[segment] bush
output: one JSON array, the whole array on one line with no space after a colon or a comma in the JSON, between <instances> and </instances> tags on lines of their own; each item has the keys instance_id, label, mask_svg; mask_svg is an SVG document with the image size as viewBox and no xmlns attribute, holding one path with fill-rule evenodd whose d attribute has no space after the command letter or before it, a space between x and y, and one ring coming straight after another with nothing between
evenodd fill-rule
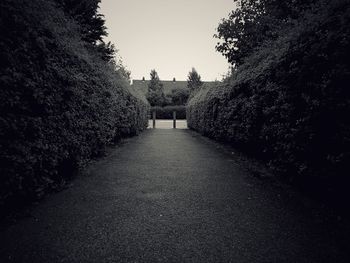
<instances>
[{"instance_id":1,"label":"bush","mask_svg":"<svg viewBox=\"0 0 350 263\"><path fill-rule=\"evenodd\" d=\"M167 103L169 104L171 103L173 105L184 105L186 104L189 97L189 89L183 88L175 88L177 89L172 89L170 94L167 96L169 99L170 103Z\"/></svg>"},{"instance_id":2,"label":"bush","mask_svg":"<svg viewBox=\"0 0 350 263\"><path fill-rule=\"evenodd\" d=\"M349 178L345 175L350 167L350 119L348 115L350 111L350 93L348 87L350 79L349 63L350 37L349 25L350 21L350 8L347 2L341 0L319 6L318 10L312 10L288 28L284 28L284 33L276 40L268 41L254 52L223 85L200 90L189 102L187 108L187 119L189 127L215 139L226 141L242 147L268 162L271 167L295 180L299 178L318 178L312 182L324 180L327 187L332 183L349 187Z\"/></svg>"},{"instance_id":3,"label":"bush","mask_svg":"<svg viewBox=\"0 0 350 263\"><path fill-rule=\"evenodd\" d=\"M55 5L53 0L14 1L5 0L0 3L1 12L0 23L1 38L0 43L0 59L2 64L0 82L1 91L0 96L0 175L0 205L13 205L40 196L50 189L54 189L72 175L73 170L79 168L87 161L103 152L104 147L124 137L136 134L147 127L149 106L145 98L129 88L127 81L113 64L102 60L98 53L81 39L79 25Z\"/></svg>"},{"instance_id":4,"label":"bush","mask_svg":"<svg viewBox=\"0 0 350 263\"><path fill-rule=\"evenodd\" d=\"M168 106L164 107L152 107L151 110L151 115L153 111L156 111L156 118L159 119L173 119L173 111L176 111L176 118L179 119L186 119L186 106ZM152 119L152 114L151 117Z\"/></svg>"}]
</instances>

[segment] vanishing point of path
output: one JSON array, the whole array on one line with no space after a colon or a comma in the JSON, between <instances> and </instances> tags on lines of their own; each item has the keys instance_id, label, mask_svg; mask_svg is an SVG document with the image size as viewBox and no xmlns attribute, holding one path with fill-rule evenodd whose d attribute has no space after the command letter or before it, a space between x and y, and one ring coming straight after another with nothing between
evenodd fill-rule
<instances>
[{"instance_id":1,"label":"vanishing point of path","mask_svg":"<svg viewBox=\"0 0 350 263\"><path fill-rule=\"evenodd\" d=\"M93 163L84 171L85 175L78 177L68 189L48 197L32 209L30 217L24 218L0 232L0 262L100 262L279 262L349 262L349 230L342 225L344 221L334 219L313 202L307 200L286 187L279 186L251 176L235 159L234 154L229 154L212 142L189 130L148 130L139 136L128 140L120 147L114 148L107 156Z\"/></svg>"}]
</instances>

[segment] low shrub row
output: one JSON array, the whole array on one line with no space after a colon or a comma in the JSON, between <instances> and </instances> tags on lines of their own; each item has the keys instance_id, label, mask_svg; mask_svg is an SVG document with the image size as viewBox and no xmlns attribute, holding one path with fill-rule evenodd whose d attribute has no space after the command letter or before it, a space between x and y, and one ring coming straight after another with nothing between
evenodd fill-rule
<instances>
[{"instance_id":1,"label":"low shrub row","mask_svg":"<svg viewBox=\"0 0 350 263\"><path fill-rule=\"evenodd\" d=\"M265 160L269 165L292 179L309 178L313 182L324 180L326 187L333 185L349 187L350 153L350 91L348 87L350 80L350 27L350 9L347 1L337 1L331 5L305 14L302 19L285 29L285 33L277 39L269 41L260 47L251 55L245 59L245 63L241 66L220 86L202 89L189 102L187 108L187 119L189 127L213 138L232 143Z\"/></svg>"},{"instance_id":2,"label":"low shrub row","mask_svg":"<svg viewBox=\"0 0 350 263\"><path fill-rule=\"evenodd\" d=\"M176 118L179 119L186 119L186 106L167 106L163 107L155 106L153 107L151 107L151 113L150 118L152 118L152 112L156 111L156 118L159 119L173 119L173 113L175 110L176 114Z\"/></svg>"},{"instance_id":3,"label":"low shrub row","mask_svg":"<svg viewBox=\"0 0 350 263\"><path fill-rule=\"evenodd\" d=\"M1 13L0 20L1 37L0 42L0 58L1 64L0 91L0 206L12 206L40 196L47 191L57 188L63 181L71 177L73 171L80 167L87 161L103 152L104 147L124 137L136 134L147 127L149 106L145 98L129 88L129 84L118 67L113 63L105 61L95 49L81 39L79 24L70 18L51 0L14 1L6 0L0 2Z\"/></svg>"}]
</instances>

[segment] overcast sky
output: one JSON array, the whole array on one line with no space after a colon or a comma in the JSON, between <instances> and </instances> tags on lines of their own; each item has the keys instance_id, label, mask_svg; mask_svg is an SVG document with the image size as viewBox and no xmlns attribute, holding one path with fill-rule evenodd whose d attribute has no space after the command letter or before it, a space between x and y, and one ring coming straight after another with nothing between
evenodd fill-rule
<instances>
[{"instance_id":1,"label":"overcast sky","mask_svg":"<svg viewBox=\"0 0 350 263\"><path fill-rule=\"evenodd\" d=\"M123 64L131 71L133 79L140 79L144 76L148 80L151 69L156 69L161 80L170 80L174 77L178 80L186 80L189 72L193 66L202 77L202 80L212 81L216 79L221 80L223 74L228 71L228 64L226 59L214 49L217 41L213 36L219 23L222 18L227 18L230 11L234 9L233 0L110 0L102 0L100 12L104 15L109 34L107 40L115 44L123 60Z\"/></svg>"}]
</instances>

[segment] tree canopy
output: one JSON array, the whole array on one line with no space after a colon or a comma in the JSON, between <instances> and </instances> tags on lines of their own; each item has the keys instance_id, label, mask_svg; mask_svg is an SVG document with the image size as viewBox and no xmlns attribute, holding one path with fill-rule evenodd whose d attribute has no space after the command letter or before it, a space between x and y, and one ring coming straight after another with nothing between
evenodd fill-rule
<instances>
[{"instance_id":1,"label":"tree canopy","mask_svg":"<svg viewBox=\"0 0 350 263\"><path fill-rule=\"evenodd\" d=\"M283 1L275 0L234 0L237 4L237 8L230 13L229 17L222 20L218 27L216 37L219 41L215 48L226 57L230 63L236 67L242 64L247 56L251 54L263 43L267 40L273 40L280 36L285 26L292 23L296 19L310 6L313 0L287 0Z\"/></svg>"},{"instance_id":2,"label":"tree canopy","mask_svg":"<svg viewBox=\"0 0 350 263\"><path fill-rule=\"evenodd\" d=\"M164 92L163 85L160 80L157 72L153 69L150 74L150 81L148 87L148 91L146 95L147 99L149 102L151 106L163 106L166 102L166 98Z\"/></svg>"},{"instance_id":3,"label":"tree canopy","mask_svg":"<svg viewBox=\"0 0 350 263\"><path fill-rule=\"evenodd\" d=\"M191 71L188 73L187 86L190 92L190 93L194 92L194 91L199 89L203 84L202 80L201 82L201 77L198 73L194 67L193 67Z\"/></svg>"},{"instance_id":4,"label":"tree canopy","mask_svg":"<svg viewBox=\"0 0 350 263\"><path fill-rule=\"evenodd\" d=\"M189 97L189 90L187 89L181 88L177 88L179 89L172 89L171 92L170 96L171 98L172 104L177 105L185 105Z\"/></svg>"},{"instance_id":5,"label":"tree canopy","mask_svg":"<svg viewBox=\"0 0 350 263\"><path fill-rule=\"evenodd\" d=\"M110 61L113 59L116 52L114 45L109 42L105 43L103 38L108 35L106 26L104 16L98 12L99 6L101 0L55 0L58 4L65 12L69 16L75 20L80 26L81 32L80 31L82 40L89 44L96 49L99 53L102 59L106 61Z\"/></svg>"}]
</instances>

